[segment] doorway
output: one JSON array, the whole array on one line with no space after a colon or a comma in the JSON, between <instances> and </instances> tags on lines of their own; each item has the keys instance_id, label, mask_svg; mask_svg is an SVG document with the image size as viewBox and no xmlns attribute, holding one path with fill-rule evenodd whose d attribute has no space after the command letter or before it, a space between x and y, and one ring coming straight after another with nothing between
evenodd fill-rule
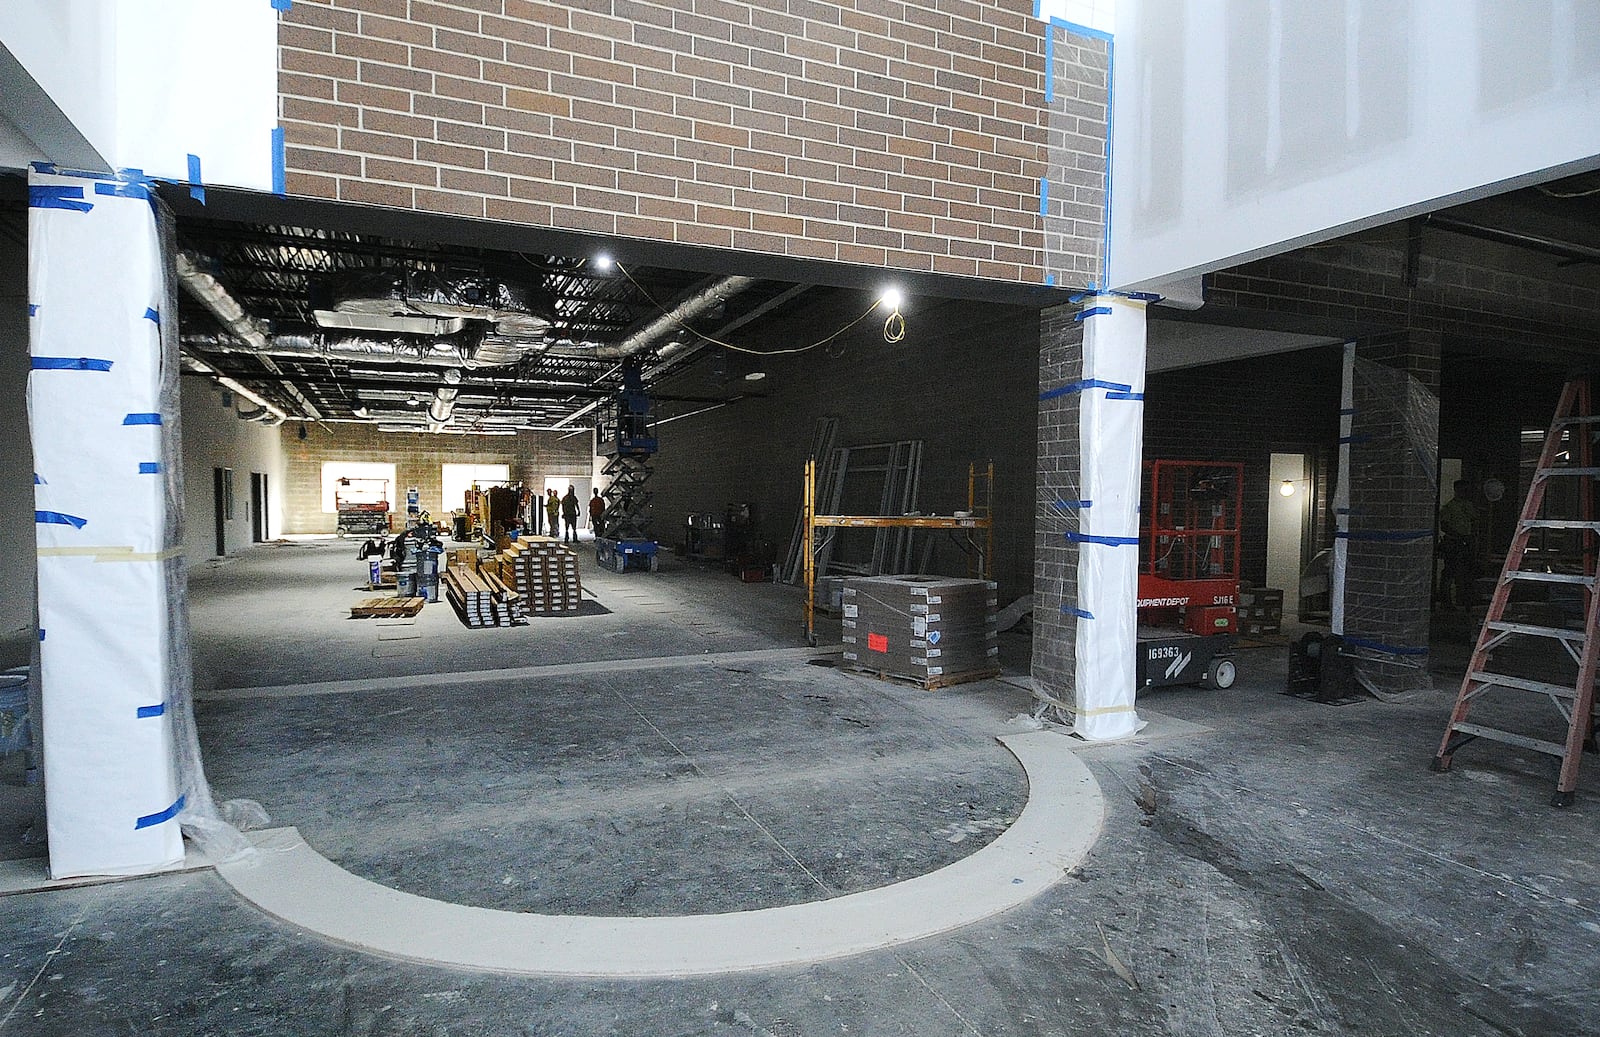
<instances>
[{"instance_id":1,"label":"doorway","mask_svg":"<svg viewBox=\"0 0 1600 1037\"><path fill-rule=\"evenodd\" d=\"M270 539L268 477L265 473L251 472L251 522L253 543L263 543Z\"/></svg>"},{"instance_id":2,"label":"doorway","mask_svg":"<svg viewBox=\"0 0 1600 1037\"><path fill-rule=\"evenodd\" d=\"M1306 455L1295 453L1272 453L1270 459L1266 577L1268 586L1283 589L1283 616L1298 616L1300 592L1300 576L1305 563L1304 550L1308 520L1311 513L1312 484L1310 480Z\"/></svg>"},{"instance_id":3,"label":"doorway","mask_svg":"<svg viewBox=\"0 0 1600 1037\"><path fill-rule=\"evenodd\" d=\"M568 487L574 487L579 501L579 510L577 526L580 533L588 529L589 523L588 500L593 487L593 479L585 477L547 477L544 481L546 495L553 488L559 497L564 497ZM561 533L559 526L558 530L551 534L559 537Z\"/></svg>"},{"instance_id":4,"label":"doorway","mask_svg":"<svg viewBox=\"0 0 1600 1037\"><path fill-rule=\"evenodd\" d=\"M214 499L215 555L221 557L227 555L227 524L234 516L234 497L233 472L231 468L215 467L213 471Z\"/></svg>"}]
</instances>

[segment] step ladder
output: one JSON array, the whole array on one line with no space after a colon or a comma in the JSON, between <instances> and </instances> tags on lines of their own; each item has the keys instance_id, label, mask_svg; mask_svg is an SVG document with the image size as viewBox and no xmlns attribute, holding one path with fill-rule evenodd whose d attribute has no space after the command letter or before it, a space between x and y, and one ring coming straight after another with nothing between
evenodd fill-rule
<instances>
[{"instance_id":1,"label":"step ladder","mask_svg":"<svg viewBox=\"0 0 1600 1037\"><path fill-rule=\"evenodd\" d=\"M1561 763L1553 805L1562 808L1573 803L1583 749L1594 751L1595 682L1600 653L1600 595L1596 590L1596 562L1600 541L1600 521L1596 521L1595 492L1600 469L1594 466L1593 439L1600 416L1594 415L1589 377L1571 378L1563 388L1521 515L1443 739L1430 769L1448 772L1454 752L1479 737L1559 758ZM1505 692L1546 697L1566 722L1566 739L1557 742L1470 721L1471 711L1490 695ZM1514 586L1529 584L1581 586L1583 625L1580 629L1507 621L1505 617ZM1577 669L1571 684L1494 672L1492 653L1516 637L1558 642ZM1547 550L1529 551L1536 535L1547 549L1552 536L1570 543L1577 549L1554 561ZM1565 517L1552 517L1551 511L1568 511Z\"/></svg>"}]
</instances>

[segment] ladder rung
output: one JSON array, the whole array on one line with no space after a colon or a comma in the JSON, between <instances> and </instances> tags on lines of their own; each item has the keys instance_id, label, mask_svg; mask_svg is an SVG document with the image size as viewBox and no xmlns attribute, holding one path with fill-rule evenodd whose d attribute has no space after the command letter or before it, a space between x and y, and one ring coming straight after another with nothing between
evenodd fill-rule
<instances>
[{"instance_id":1,"label":"ladder rung","mask_svg":"<svg viewBox=\"0 0 1600 1037\"><path fill-rule=\"evenodd\" d=\"M1564 745L1497 729L1469 723L1457 723L1451 726L1452 731L1475 736L1516 746L1537 752L1564 758L1567 752Z\"/></svg>"},{"instance_id":2,"label":"ladder rung","mask_svg":"<svg viewBox=\"0 0 1600 1037\"><path fill-rule=\"evenodd\" d=\"M1490 621L1484 625L1490 629L1510 633L1532 636L1552 638L1568 641L1583 641L1586 635L1584 630L1543 626L1500 621Z\"/></svg>"},{"instance_id":3,"label":"ladder rung","mask_svg":"<svg viewBox=\"0 0 1600 1037\"><path fill-rule=\"evenodd\" d=\"M1525 528L1600 530L1600 521L1534 519L1525 521L1520 524Z\"/></svg>"},{"instance_id":4,"label":"ladder rung","mask_svg":"<svg viewBox=\"0 0 1600 1037\"><path fill-rule=\"evenodd\" d=\"M1504 573L1503 579L1564 584L1590 585L1594 584L1594 577L1586 576L1580 574L1550 573L1519 570L1512 570Z\"/></svg>"},{"instance_id":5,"label":"ladder rung","mask_svg":"<svg viewBox=\"0 0 1600 1037\"><path fill-rule=\"evenodd\" d=\"M1473 671L1468 674L1469 680L1483 684L1530 692L1552 695L1561 698L1576 699L1576 691L1574 687L1557 685L1544 682L1481 671Z\"/></svg>"},{"instance_id":6,"label":"ladder rung","mask_svg":"<svg viewBox=\"0 0 1600 1037\"><path fill-rule=\"evenodd\" d=\"M1551 476L1593 476L1600 475L1600 467L1554 467L1536 470L1535 478L1543 478Z\"/></svg>"}]
</instances>

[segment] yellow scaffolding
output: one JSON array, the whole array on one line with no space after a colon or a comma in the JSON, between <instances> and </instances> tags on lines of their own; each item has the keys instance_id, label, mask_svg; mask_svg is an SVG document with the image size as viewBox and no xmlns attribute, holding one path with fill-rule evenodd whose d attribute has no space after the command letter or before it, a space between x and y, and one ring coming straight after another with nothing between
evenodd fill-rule
<instances>
[{"instance_id":1,"label":"yellow scaffolding","mask_svg":"<svg viewBox=\"0 0 1600 1037\"><path fill-rule=\"evenodd\" d=\"M831 528L913 528L949 531L969 557L969 573L980 579L988 579L993 549L992 507L995 464L991 461L981 470L976 463L969 465L967 512L953 515L871 516L816 515L816 458L806 461L803 490L804 549L803 554L805 631L808 645L815 647L815 592L817 561L820 546L816 530Z\"/></svg>"}]
</instances>

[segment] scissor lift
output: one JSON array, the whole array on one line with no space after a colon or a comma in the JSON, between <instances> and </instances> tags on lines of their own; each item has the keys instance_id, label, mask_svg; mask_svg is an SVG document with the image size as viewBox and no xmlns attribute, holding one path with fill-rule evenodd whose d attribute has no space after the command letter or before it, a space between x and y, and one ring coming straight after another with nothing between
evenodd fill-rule
<instances>
[{"instance_id":1,"label":"scissor lift","mask_svg":"<svg viewBox=\"0 0 1600 1037\"><path fill-rule=\"evenodd\" d=\"M1187 685L1227 688L1235 682L1236 668L1230 656L1236 636L1243 467L1241 463L1158 460L1147 462L1141 505L1140 571L1138 579L1138 626L1136 666L1140 687Z\"/></svg>"},{"instance_id":2,"label":"scissor lift","mask_svg":"<svg viewBox=\"0 0 1600 1037\"><path fill-rule=\"evenodd\" d=\"M639 368L632 363L623 369L623 389L601 406L597 423L597 450L609 459L602 471L609 483L601 495L606 504L596 536L597 563L615 572L657 571L659 545L648 535L650 492L646 485L654 470L650 460L658 448L652 402L644 391Z\"/></svg>"}]
</instances>

